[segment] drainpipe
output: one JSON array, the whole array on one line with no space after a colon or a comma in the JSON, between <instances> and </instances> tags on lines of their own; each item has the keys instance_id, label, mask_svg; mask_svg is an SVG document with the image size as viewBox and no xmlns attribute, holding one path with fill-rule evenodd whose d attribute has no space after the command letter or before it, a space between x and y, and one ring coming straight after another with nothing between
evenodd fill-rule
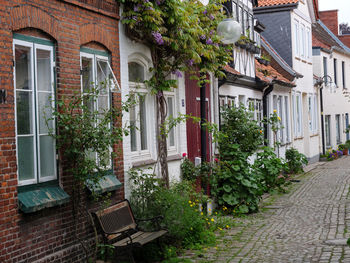
<instances>
[{"instance_id":1,"label":"drainpipe","mask_svg":"<svg viewBox=\"0 0 350 263\"><path fill-rule=\"evenodd\" d=\"M273 84L270 84L270 85L265 88L264 87L263 94L263 115L266 119L268 117L267 114L268 114L267 107L267 96L272 92L274 87ZM264 136L266 142L267 140L267 131L268 127L266 123L264 125Z\"/></svg>"},{"instance_id":2,"label":"drainpipe","mask_svg":"<svg viewBox=\"0 0 350 263\"><path fill-rule=\"evenodd\" d=\"M206 144L207 140L205 123L206 121L206 87L205 83L201 85L200 90L200 114L201 122L200 120L201 126L201 163L205 163L206 162L207 146Z\"/></svg>"},{"instance_id":3,"label":"drainpipe","mask_svg":"<svg viewBox=\"0 0 350 263\"><path fill-rule=\"evenodd\" d=\"M321 125L322 141L322 150L324 156L325 154L325 139L324 122L324 115L323 110L324 112L323 105L323 85L321 85L320 90L320 101L321 117Z\"/></svg>"}]
</instances>

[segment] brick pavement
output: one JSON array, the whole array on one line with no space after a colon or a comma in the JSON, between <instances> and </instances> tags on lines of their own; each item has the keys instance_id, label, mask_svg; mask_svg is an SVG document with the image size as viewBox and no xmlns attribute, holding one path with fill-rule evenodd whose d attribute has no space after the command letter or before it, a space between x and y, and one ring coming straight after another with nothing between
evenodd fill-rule
<instances>
[{"instance_id":1,"label":"brick pavement","mask_svg":"<svg viewBox=\"0 0 350 263\"><path fill-rule=\"evenodd\" d=\"M346 240L350 235L350 203L349 199L350 173L350 155L331 162L323 163L316 168L300 178L301 182L294 184L290 193L277 197L272 204L265 204L259 213L236 219L238 225L218 236L219 244L213 248L209 248L199 253L189 251L182 257L195 262L259 262L263 263L288 262L339 262L350 263L350 247L345 245Z\"/></svg>"}]
</instances>

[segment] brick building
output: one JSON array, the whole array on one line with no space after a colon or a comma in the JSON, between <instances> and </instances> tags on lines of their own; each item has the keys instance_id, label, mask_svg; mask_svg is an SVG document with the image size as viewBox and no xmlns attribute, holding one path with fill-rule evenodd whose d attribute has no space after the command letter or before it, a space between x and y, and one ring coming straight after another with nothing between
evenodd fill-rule
<instances>
[{"instance_id":1,"label":"brick building","mask_svg":"<svg viewBox=\"0 0 350 263\"><path fill-rule=\"evenodd\" d=\"M71 203L69 197L71 190L72 179L64 174L62 161L55 151L54 143L43 124L42 108L49 103L49 96L71 95L84 89L83 74L89 74L89 81L99 80L99 70L112 70L118 80L120 76L118 27L119 17L119 8L114 0L0 0L0 88L1 92L0 111L0 262L80 262L84 253L73 234ZM112 161L113 170L120 182L124 183L122 151L118 151L118 157ZM79 228L82 238L92 237L90 224L82 219ZM110 93L112 105L120 105L120 93ZM114 199L124 198L124 189L113 192ZM35 203L39 197L47 195L52 198L43 198L35 205L25 203L26 199Z\"/></svg>"}]
</instances>

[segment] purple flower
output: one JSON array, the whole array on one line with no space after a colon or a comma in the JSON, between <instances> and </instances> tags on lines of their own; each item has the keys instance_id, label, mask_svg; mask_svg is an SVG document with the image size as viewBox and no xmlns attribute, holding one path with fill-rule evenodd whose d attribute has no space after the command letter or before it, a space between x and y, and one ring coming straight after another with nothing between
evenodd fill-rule
<instances>
[{"instance_id":1,"label":"purple flower","mask_svg":"<svg viewBox=\"0 0 350 263\"><path fill-rule=\"evenodd\" d=\"M135 21L137 21L137 16L132 16L132 19Z\"/></svg>"},{"instance_id":2,"label":"purple flower","mask_svg":"<svg viewBox=\"0 0 350 263\"><path fill-rule=\"evenodd\" d=\"M200 38L201 40L205 40L206 38L206 36L205 35L201 35Z\"/></svg>"},{"instance_id":3,"label":"purple flower","mask_svg":"<svg viewBox=\"0 0 350 263\"><path fill-rule=\"evenodd\" d=\"M194 61L193 59L187 61L188 66L192 67L191 66L193 65Z\"/></svg>"},{"instance_id":4,"label":"purple flower","mask_svg":"<svg viewBox=\"0 0 350 263\"><path fill-rule=\"evenodd\" d=\"M183 77L182 76L182 73L178 70L177 70L174 72L172 73L174 74L179 78Z\"/></svg>"},{"instance_id":5,"label":"purple flower","mask_svg":"<svg viewBox=\"0 0 350 263\"><path fill-rule=\"evenodd\" d=\"M214 34L214 30L211 30L210 33L210 35L213 35Z\"/></svg>"},{"instance_id":6,"label":"purple flower","mask_svg":"<svg viewBox=\"0 0 350 263\"><path fill-rule=\"evenodd\" d=\"M140 4L139 4L135 6L134 7L134 11L137 12L138 12L140 8Z\"/></svg>"},{"instance_id":7,"label":"purple flower","mask_svg":"<svg viewBox=\"0 0 350 263\"><path fill-rule=\"evenodd\" d=\"M204 10L203 13L205 16L207 14L207 10Z\"/></svg>"},{"instance_id":8,"label":"purple flower","mask_svg":"<svg viewBox=\"0 0 350 263\"><path fill-rule=\"evenodd\" d=\"M213 17L215 16L211 15L208 17L212 20L215 18Z\"/></svg>"},{"instance_id":9,"label":"purple flower","mask_svg":"<svg viewBox=\"0 0 350 263\"><path fill-rule=\"evenodd\" d=\"M213 42L210 37L208 40L207 38L206 44L210 45L214 43Z\"/></svg>"},{"instance_id":10,"label":"purple flower","mask_svg":"<svg viewBox=\"0 0 350 263\"><path fill-rule=\"evenodd\" d=\"M164 43L164 41L161 34L158 32L152 32L152 36L153 36L155 40L158 45L163 45Z\"/></svg>"},{"instance_id":11,"label":"purple flower","mask_svg":"<svg viewBox=\"0 0 350 263\"><path fill-rule=\"evenodd\" d=\"M153 7L148 7L144 10L153 10Z\"/></svg>"},{"instance_id":12,"label":"purple flower","mask_svg":"<svg viewBox=\"0 0 350 263\"><path fill-rule=\"evenodd\" d=\"M160 5L162 2L163 1L157 0L156 3L158 5Z\"/></svg>"}]
</instances>

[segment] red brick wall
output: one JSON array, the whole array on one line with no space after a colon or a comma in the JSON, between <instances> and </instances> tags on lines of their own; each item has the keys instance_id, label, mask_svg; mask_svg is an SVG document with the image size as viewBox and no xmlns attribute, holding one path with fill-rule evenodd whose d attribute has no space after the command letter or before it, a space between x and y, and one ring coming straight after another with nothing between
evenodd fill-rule
<instances>
[{"instance_id":1,"label":"red brick wall","mask_svg":"<svg viewBox=\"0 0 350 263\"><path fill-rule=\"evenodd\" d=\"M108 0L103 1L95 0L84 1L70 0L0 0L0 89L5 89L7 93L6 102L0 105L0 262L77 262L82 261L82 252L73 235L71 204L47 209L31 214L23 214L18 210L17 199L17 177L14 102L12 33L17 32L34 35L38 34L45 35L55 41L56 46L57 86L58 95L70 94L80 89L80 56L79 51L81 46L93 42L103 47L110 52L111 56L112 67L118 80L120 79L120 72L118 26L118 8L116 1ZM122 152L119 148L118 155L114 162L119 180L124 183ZM91 236L91 225L86 221L82 219L79 225L83 238ZM69 193L72 180L64 175L61 166L59 178L64 189ZM120 105L120 95L114 92L113 105ZM120 199L124 197L124 189L114 195L114 199Z\"/></svg>"},{"instance_id":2,"label":"red brick wall","mask_svg":"<svg viewBox=\"0 0 350 263\"><path fill-rule=\"evenodd\" d=\"M339 38L346 46L350 48L350 35L340 35Z\"/></svg>"},{"instance_id":3,"label":"red brick wall","mask_svg":"<svg viewBox=\"0 0 350 263\"><path fill-rule=\"evenodd\" d=\"M337 36L338 36L338 10L329 10L325 11L319 11L320 20Z\"/></svg>"}]
</instances>

